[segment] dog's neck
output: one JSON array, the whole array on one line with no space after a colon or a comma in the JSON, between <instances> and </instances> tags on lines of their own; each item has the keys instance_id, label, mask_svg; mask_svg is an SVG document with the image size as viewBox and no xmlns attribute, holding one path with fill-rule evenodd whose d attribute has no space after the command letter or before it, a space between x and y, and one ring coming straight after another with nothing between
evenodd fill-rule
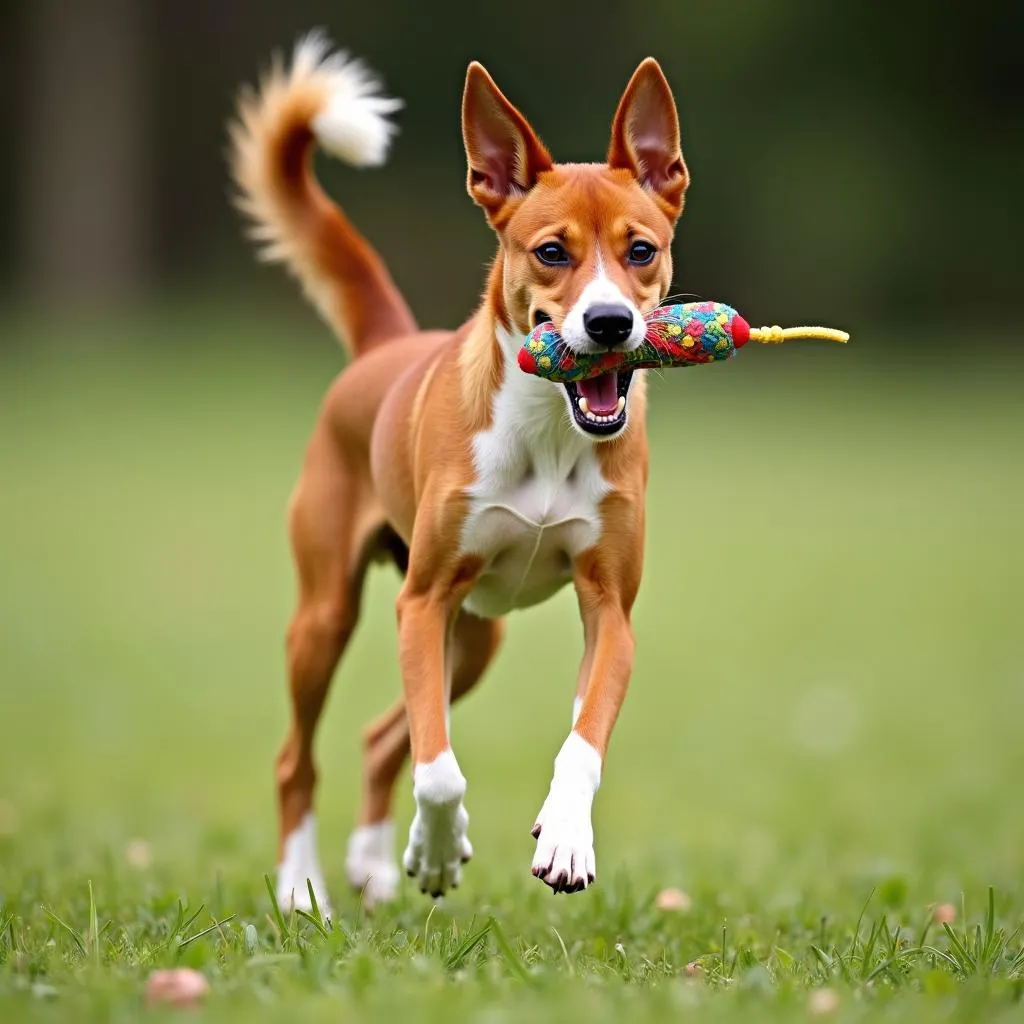
<instances>
[{"instance_id":1,"label":"dog's neck","mask_svg":"<svg viewBox=\"0 0 1024 1024\"><path fill-rule=\"evenodd\" d=\"M506 318L500 316L486 301L473 319L460 354L460 371L463 399L473 432L490 428L500 408L514 406L518 409L517 420L530 427L529 432L563 431L567 434L577 434L570 425L565 400L558 385L522 371L517 362L517 355L527 336Z\"/></svg>"},{"instance_id":2,"label":"dog's neck","mask_svg":"<svg viewBox=\"0 0 1024 1024\"><path fill-rule=\"evenodd\" d=\"M525 335L510 316L505 298L505 276L506 266L503 250L500 246L492 264L482 302L471 321L459 355L459 373L462 385L463 402L471 430L475 432L490 428L499 393L511 389L517 398L537 417L555 422L565 415L564 400L555 386L546 381L523 373L517 362L518 349L525 343Z\"/></svg>"},{"instance_id":3,"label":"dog's neck","mask_svg":"<svg viewBox=\"0 0 1024 1024\"><path fill-rule=\"evenodd\" d=\"M520 481L526 476L534 476L557 486L570 477L582 460L589 465L593 462L596 445L573 426L561 386L524 372L519 368L516 357L525 336L513 328L494 322L484 334L500 373L497 384L488 390L486 404L486 421L479 422L472 435L473 460L477 478L476 490L486 493L501 491L512 481Z\"/></svg>"}]
</instances>

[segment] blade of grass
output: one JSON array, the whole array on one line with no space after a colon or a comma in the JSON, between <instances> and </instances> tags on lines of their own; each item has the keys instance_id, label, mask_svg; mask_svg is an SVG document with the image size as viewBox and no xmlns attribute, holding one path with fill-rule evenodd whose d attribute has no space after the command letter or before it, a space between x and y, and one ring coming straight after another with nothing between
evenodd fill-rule
<instances>
[{"instance_id":1,"label":"blade of grass","mask_svg":"<svg viewBox=\"0 0 1024 1024\"><path fill-rule=\"evenodd\" d=\"M899 948L899 944L902 926L898 924L889 939L889 956L894 957L897 953Z\"/></svg>"},{"instance_id":2,"label":"blade of grass","mask_svg":"<svg viewBox=\"0 0 1024 1024\"><path fill-rule=\"evenodd\" d=\"M926 951L925 947L919 947L912 949L903 951L887 959L877 966L868 976L865 980L867 984L872 981L881 974L889 970L898 962L903 959L913 956L920 955Z\"/></svg>"},{"instance_id":3,"label":"blade of grass","mask_svg":"<svg viewBox=\"0 0 1024 1024\"><path fill-rule=\"evenodd\" d=\"M200 938L220 928L220 926L229 922L237 916L233 914L219 921L215 921L212 925L187 938L183 939L179 942L179 948L183 948Z\"/></svg>"},{"instance_id":4,"label":"blade of grass","mask_svg":"<svg viewBox=\"0 0 1024 1024\"><path fill-rule=\"evenodd\" d=\"M289 931L278 902L274 886L268 873L264 877L266 886L271 902L274 919L278 927L281 938L282 948L286 945L290 937Z\"/></svg>"},{"instance_id":5,"label":"blade of grass","mask_svg":"<svg viewBox=\"0 0 1024 1024\"><path fill-rule=\"evenodd\" d=\"M856 950L858 942L860 938L860 931L864 917L877 889L877 884L871 890L864 904L863 905L856 923L855 931L848 956L851 958L856 955Z\"/></svg>"},{"instance_id":6,"label":"blade of grass","mask_svg":"<svg viewBox=\"0 0 1024 1024\"><path fill-rule=\"evenodd\" d=\"M319 916L301 909L296 909L296 913L299 917L313 925L324 938L329 938L329 932L323 923Z\"/></svg>"},{"instance_id":7,"label":"blade of grass","mask_svg":"<svg viewBox=\"0 0 1024 1024\"><path fill-rule=\"evenodd\" d=\"M812 943L810 947L819 963L827 972L830 975L832 971L832 959L820 947Z\"/></svg>"},{"instance_id":8,"label":"blade of grass","mask_svg":"<svg viewBox=\"0 0 1024 1024\"><path fill-rule=\"evenodd\" d=\"M307 889L311 904L312 912L321 926L326 926L326 921L319 907L318 901L311 880L307 878ZM322 928L325 935L327 934L326 929Z\"/></svg>"},{"instance_id":9,"label":"blade of grass","mask_svg":"<svg viewBox=\"0 0 1024 1024\"><path fill-rule=\"evenodd\" d=\"M933 946L922 946L923 951L938 957L946 961L957 971L962 972L963 969L961 964L947 953Z\"/></svg>"},{"instance_id":10,"label":"blade of grass","mask_svg":"<svg viewBox=\"0 0 1024 1024\"><path fill-rule=\"evenodd\" d=\"M961 968L967 974L966 966L969 966L972 972L976 969L976 964L973 958L968 951L965 945L956 934L949 924L943 922L943 928L949 940L961 957L963 961Z\"/></svg>"},{"instance_id":11,"label":"blade of grass","mask_svg":"<svg viewBox=\"0 0 1024 1024\"><path fill-rule=\"evenodd\" d=\"M489 920L475 933L467 937L462 943L446 960L446 968L450 971L454 970L463 965L471 953L484 942L492 926Z\"/></svg>"},{"instance_id":12,"label":"blade of grass","mask_svg":"<svg viewBox=\"0 0 1024 1024\"><path fill-rule=\"evenodd\" d=\"M91 949L94 965L99 966L100 962L100 935L99 931L97 909L93 886L91 880L88 881L89 903L89 936Z\"/></svg>"},{"instance_id":13,"label":"blade of grass","mask_svg":"<svg viewBox=\"0 0 1024 1024\"><path fill-rule=\"evenodd\" d=\"M168 945L180 934L184 920L185 910L184 906L180 898L177 901L177 914L176 919L167 936L161 946Z\"/></svg>"},{"instance_id":14,"label":"blade of grass","mask_svg":"<svg viewBox=\"0 0 1024 1024\"><path fill-rule=\"evenodd\" d=\"M739 947L734 954L730 966L728 976L730 980L735 976L735 972L740 954Z\"/></svg>"},{"instance_id":15,"label":"blade of grass","mask_svg":"<svg viewBox=\"0 0 1024 1024\"><path fill-rule=\"evenodd\" d=\"M187 931L195 922L205 908L205 904L201 904L195 913L185 921L181 925L177 934Z\"/></svg>"},{"instance_id":16,"label":"blade of grass","mask_svg":"<svg viewBox=\"0 0 1024 1024\"><path fill-rule=\"evenodd\" d=\"M437 908L437 904L434 903L427 915L424 926L423 949L425 953L429 951L428 945L429 937L429 929L431 920Z\"/></svg>"},{"instance_id":17,"label":"blade of grass","mask_svg":"<svg viewBox=\"0 0 1024 1024\"><path fill-rule=\"evenodd\" d=\"M1024 948L1017 955L1011 964L1008 972L1010 977L1013 978L1017 972L1024 969Z\"/></svg>"},{"instance_id":18,"label":"blade of grass","mask_svg":"<svg viewBox=\"0 0 1024 1024\"><path fill-rule=\"evenodd\" d=\"M934 911L929 911L920 935L919 944L923 948L926 944L928 935L934 922Z\"/></svg>"},{"instance_id":19,"label":"blade of grass","mask_svg":"<svg viewBox=\"0 0 1024 1024\"><path fill-rule=\"evenodd\" d=\"M863 952L861 968L861 975L863 979L870 969L871 957L878 939L879 932L885 919L883 914L882 918L874 923L871 930Z\"/></svg>"},{"instance_id":20,"label":"blade of grass","mask_svg":"<svg viewBox=\"0 0 1024 1024\"><path fill-rule=\"evenodd\" d=\"M519 955L515 951L497 920L491 915L489 922L497 947L509 969L522 981L528 983L530 979L529 974Z\"/></svg>"},{"instance_id":21,"label":"blade of grass","mask_svg":"<svg viewBox=\"0 0 1024 1024\"><path fill-rule=\"evenodd\" d=\"M86 945L79 933L74 928L64 921L48 908L44 906L42 908L44 912L50 920L64 930L72 939L78 947L83 956L88 956Z\"/></svg>"},{"instance_id":22,"label":"blade of grass","mask_svg":"<svg viewBox=\"0 0 1024 1024\"><path fill-rule=\"evenodd\" d=\"M561 948L566 965L570 975L575 976L575 970L570 958L565 944L561 936L556 928L552 925L552 929L558 941Z\"/></svg>"},{"instance_id":23,"label":"blade of grass","mask_svg":"<svg viewBox=\"0 0 1024 1024\"><path fill-rule=\"evenodd\" d=\"M995 930L994 886L988 886L988 903L985 924L985 945L984 947L986 954L991 946Z\"/></svg>"}]
</instances>

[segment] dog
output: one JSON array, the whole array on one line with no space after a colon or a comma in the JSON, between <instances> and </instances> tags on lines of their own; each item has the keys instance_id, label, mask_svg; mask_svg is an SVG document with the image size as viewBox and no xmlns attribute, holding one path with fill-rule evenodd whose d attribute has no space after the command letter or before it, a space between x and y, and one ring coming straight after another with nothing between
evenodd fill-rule
<instances>
[{"instance_id":1,"label":"dog","mask_svg":"<svg viewBox=\"0 0 1024 1024\"><path fill-rule=\"evenodd\" d=\"M322 33L300 39L288 67L278 56L257 89L243 90L230 132L231 170L241 211L251 222L264 259L284 263L352 356L322 403L287 512L299 597L286 637L292 720L276 763L280 831L276 894L282 906L330 908L316 849L314 735L335 668L356 628L365 573L373 561L394 561L404 578L396 604L403 699L365 729L362 802L345 860L347 879L372 904L395 897L399 882L392 811L393 790L410 750L415 811L401 864L423 892L439 897L458 886L472 851L464 802L467 784L450 741L449 706L476 685L500 647L506 614L541 602L571 583L578 597L585 648L576 683L571 730L555 758L550 788L535 820L532 873L558 893L584 891L597 878L591 813L611 734L627 690L634 658L631 612L642 578L648 460L644 373L611 373L580 384L557 384L521 372L515 358L532 326L551 320L574 353L630 351L645 338L644 315L664 301L672 278L671 244L689 182L673 95L656 59L640 62L616 109L605 163L557 164L529 124L477 61L467 67L461 110L468 192L497 236L497 250L478 309L455 331L420 331L380 256L320 187L311 166L315 146L358 168L383 164L396 129L390 117L401 105L362 61L334 51Z\"/></svg>"}]
</instances>

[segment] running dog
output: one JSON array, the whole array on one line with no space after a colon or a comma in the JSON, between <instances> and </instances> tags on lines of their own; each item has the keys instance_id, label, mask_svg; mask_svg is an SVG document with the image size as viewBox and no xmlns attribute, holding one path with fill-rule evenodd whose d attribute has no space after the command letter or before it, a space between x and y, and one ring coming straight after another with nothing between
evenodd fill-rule
<instances>
[{"instance_id":1,"label":"running dog","mask_svg":"<svg viewBox=\"0 0 1024 1024\"><path fill-rule=\"evenodd\" d=\"M405 577L396 604L403 699L366 728L362 805L346 856L347 879L371 902L393 898L398 886L391 797L409 750L416 808L401 864L423 891L438 896L457 886L472 852L464 799L467 785L450 742L449 707L476 684L499 648L506 614L542 602L571 582L577 592L585 648L576 683L571 730L555 759L550 789L535 820L532 873L558 893L585 890L597 876L591 813L610 737L629 683L635 649L630 617L642 573L648 460L644 373L612 373L576 384L557 384L521 372L515 358L532 326L551 320L574 353L632 350L645 338L644 315L664 301L672 275L670 246L689 182L672 93L657 62L649 57L634 71L615 113L605 163L560 165L479 63L468 66L461 109L469 192L497 236L497 250L479 307L456 331L421 331L377 252L322 190L311 168L315 146L359 168L383 163L395 128L389 117L402 104L384 95L375 73L313 34L299 41L289 67L277 59L258 89L243 92L231 131L231 164L240 208L252 222L265 259L284 263L353 357L326 394L289 507L289 530L298 580L298 603L286 637L292 718L276 767L281 831L276 891L283 906L309 907L308 883L322 909L329 905L316 852L314 734L335 668L356 628L365 573L374 560L393 560ZM444 278L423 239L424 272Z\"/></svg>"}]
</instances>

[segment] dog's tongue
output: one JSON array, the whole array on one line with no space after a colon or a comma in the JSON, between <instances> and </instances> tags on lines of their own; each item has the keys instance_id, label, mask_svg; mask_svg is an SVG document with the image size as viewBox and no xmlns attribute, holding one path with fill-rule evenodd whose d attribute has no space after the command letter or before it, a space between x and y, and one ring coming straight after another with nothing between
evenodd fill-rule
<instances>
[{"instance_id":1,"label":"dog's tongue","mask_svg":"<svg viewBox=\"0 0 1024 1024\"><path fill-rule=\"evenodd\" d=\"M586 400L590 411L596 415L610 415L616 411L618 402L617 381L617 372L613 371L593 378L579 381L577 385L580 393Z\"/></svg>"}]
</instances>

